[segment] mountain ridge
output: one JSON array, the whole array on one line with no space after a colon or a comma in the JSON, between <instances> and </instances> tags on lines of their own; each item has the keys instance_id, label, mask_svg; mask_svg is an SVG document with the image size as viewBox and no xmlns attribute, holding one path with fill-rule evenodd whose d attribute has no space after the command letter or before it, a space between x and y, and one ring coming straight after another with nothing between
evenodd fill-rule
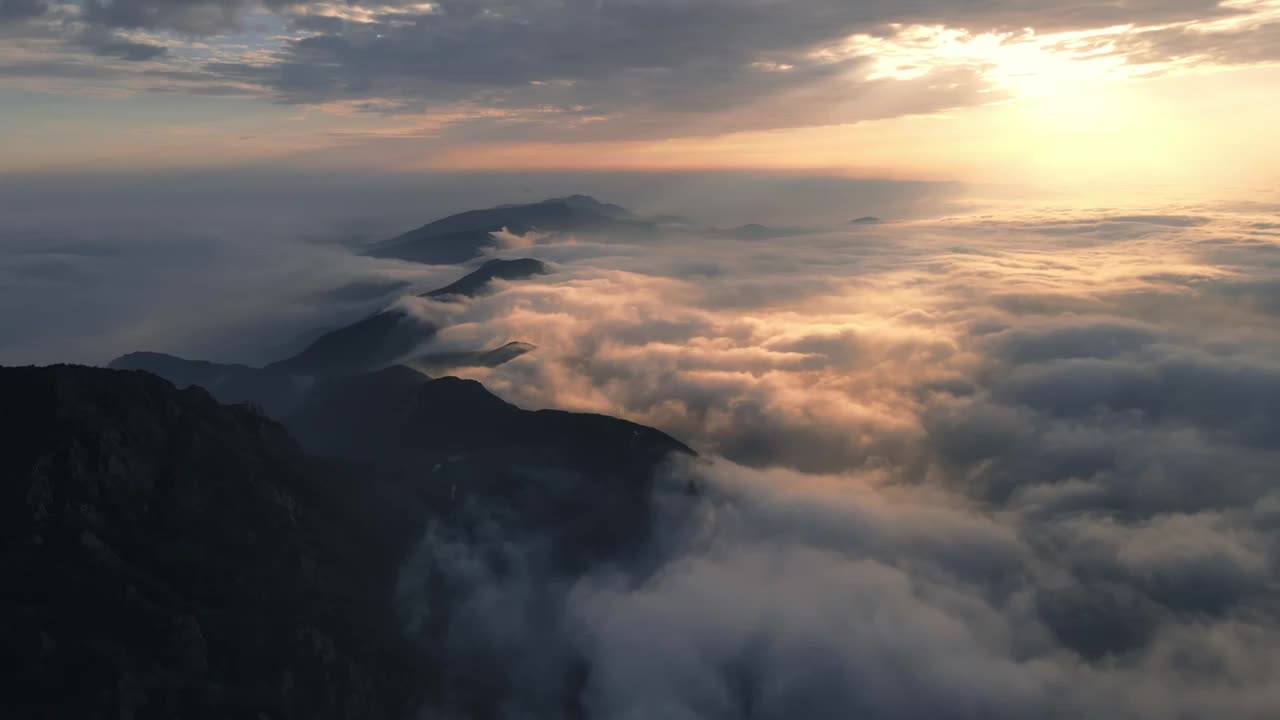
<instances>
[{"instance_id":1,"label":"mountain ridge","mask_svg":"<svg viewBox=\"0 0 1280 720\"><path fill-rule=\"evenodd\" d=\"M263 406L275 417L287 414L307 391L311 377L328 377L376 370L404 360L413 360L413 351L434 336L436 328L395 309L386 309L345 326L323 333L295 355L259 368L244 365L192 360L150 351L131 352L113 359L107 364L110 368L143 370L163 376L179 384L199 384L227 402L250 402ZM450 285L419 295L427 298L476 297L487 291L494 281L515 281L553 272L550 266L536 259L491 259ZM484 363L513 358L523 353L503 353L499 349L474 351L469 355ZM455 357L465 364L468 356Z\"/></svg>"},{"instance_id":2,"label":"mountain ridge","mask_svg":"<svg viewBox=\"0 0 1280 720\"><path fill-rule=\"evenodd\" d=\"M292 418L283 425L244 405L224 405L197 385L183 389L144 371L64 366L0 368L0 389L17 424L0 437L0 584L0 656L16 685L5 701L12 717L194 717L391 719L421 716L424 706L457 717L497 717L500 699L489 692L492 663L460 664L447 642L451 618L465 616L469 596L438 587L429 598L433 623L409 632L396 596L406 559L423 536L540 549L549 571L565 578L638 556L651 536L654 472L671 456L693 456L688 447L655 430L605 416L523 410L494 396L474 380L427 378L405 367L325 381L304 412L348 441L344 448ZM417 557L414 572L433 572L430 558Z\"/></svg>"},{"instance_id":3,"label":"mountain ridge","mask_svg":"<svg viewBox=\"0 0 1280 720\"><path fill-rule=\"evenodd\" d=\"M532 232L546 232L550 233L615 231L652 232L657 225L653 222L637 218L620 206L600 202L587 195L574 195L563 198L555 198L531 203L500 205L485 209L468 210L438 219L367 248L361 253L367 256L433 264L458 264L475 258L500 245L492 235L503 230L520 235Z\"/></svg>"},{"instance_id":4,"label":"mountain ridge","mask_svg":"<svg viewBox=\"0 0 1280 720\"><path fill-rule=\"evenodd\" d=\"M413 677L428 670L393 624L370 607L386 607L398 561L384 550L397 531L411 539L413 530L397 523L393 505L378 507L379 524L353 520L345 497L355 486L312 465L281 425L245 407L222 405L197 386L182 390L149 373L62 365L45 368L0 368L0 390L21 422L3 436L0 454L4 558L0 573L6 591L0 599L0 642L17 678L5 702L11 717L345 717L354 719L402 717L418 703Z\"/></svg>"}]
</instances>

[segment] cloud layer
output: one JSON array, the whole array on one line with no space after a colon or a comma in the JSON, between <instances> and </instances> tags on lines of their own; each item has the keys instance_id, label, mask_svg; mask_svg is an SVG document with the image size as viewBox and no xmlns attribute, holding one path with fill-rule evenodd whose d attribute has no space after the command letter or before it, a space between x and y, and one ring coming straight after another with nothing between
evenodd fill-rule
<instances>
[{"instance_id":1,"label":"cloud layer","mask_svg":"<svg viewBox=\"0 0 1280 720\"><path fill-rule=\"evenodd\" d=\"M450 309L449 325L434 342L447 349L529 340L538 350L496 369L466 371L518 404L602 411L657 426L693 444L709 459L671 470L651 568L603 568L583 576L560 578L538 561L537 544L503 539L468 549L426 538L421 553L462 552L433 562L471 571L459 582L475 615L453 625L454 643L475 650L477 669L502 659L506 717L556 715L557 699L576 692L588 717L828 717L1264 718L1280 706L1273 679L1280 670L1276 464L1280 457L1276 234L1272 211L1240 213L1202 206L1173 211L1049 213L864 226L765 240L670 236L664 239L587 238L519 250L558 263L558 273ZM421 613L425 601L406 580L405 611ZM482 572L496 551L508 570L495 577ZM701 500L691 504L681 489L699 487Z\"/></svg>"},{"instance_id":2,"label":"cloud layer","mask_svg":"<svg viewBox=\"0 0 1280 720\"><path fill-rule=\"evenodd\" d=\"M459 270L351 258L332 245L267 242L244 227L212 227L188 239L104 243L104 235L6 236L4 267L12 300L68 318L58 287L87 310L82 328L101 330L100 308L132 296L115 317L144 317L140 280L174 274L163 292L195 306L149 308L139 330L89 336L151 347L161 339L194 349L241 326L323 325L396 301L443 326L426 351L475 350L523 340L537 349L498 367L459 370L519 405L602 412L655 426L699 449L703 459L669 468L661 478L654 539L640 558L568 574L554 565L553 539L514 533L500 517L478 517L465 537L431 527L403 566L398 594L405 629L442 653L458 695L423 716L484 703L499 717L633 717L1268 718L1275 715L1280 664L1280 496L1273 481L1280 453L1280 206L1254 202L1229 206L1017 211L923 220L858 206L841 219L778 232L698 232L678 227L646 236L524 236L497 251L503 257L534 256L554 264L556 273L498 287L491 296L442 304L411 295L458 276ZM215 321L174 334L179 319L216 306L236 276L232 302ZM12 312L3 319L29 339L20 359L64 348L31 336L31 324ZM208 293L192 293L193 261L210 279ZM739 205L734 221L770 221L746 208ZM261 332L238 352L260 349L274 333ZM65 338L80 329L50 324L47 334ZM870 211L886 223L849 224ZM655 201L644 210L679 210Z\"/></svg>"},{"instance_id":3,"label":"cloud layer","mask_svg":"<svg viewBox=\"0 0 1280 720\"><path fill-rule=\"evenodd\" d=\"M945 0L910 4L880 0L754 0L750 2L634 0L316 2L127 0L60 3L15 0L0 11L0 31L15 42L0 64L15 83L103 83L120 89L262 97L284 102L388 113L425 114L471 138L625 138L722 133L743 130L826 125L924 113L992 102L1010 95L1001 73L1038 71L1023 55L1008 69L994 52L1007 45L1062 60L1106 61L1143 75L1207 66L1260 64L1278 60L1272 42L1280 11L1266 0L1098 3L1001 1L978 4Z\"/></svg>"}]
</instances>

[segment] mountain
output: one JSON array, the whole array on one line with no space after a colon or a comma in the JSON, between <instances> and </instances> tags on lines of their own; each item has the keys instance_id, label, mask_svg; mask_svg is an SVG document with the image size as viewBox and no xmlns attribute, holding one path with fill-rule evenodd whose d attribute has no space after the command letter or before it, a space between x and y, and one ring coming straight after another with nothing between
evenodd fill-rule
<instances>
[{"instance_id":1,"label":"mountain","mask_svg":"<svg viewBox=\"0 0 1280 720\"><path fill-rule=\"evenodd\" d=\"M434 335L436 328L421 322L401 310L389 309L323 335L297 355L267 366L267 370L297 375L330 376L375 370L402 360ZM443 298L450 296L475 297L487 291L495 280L513 281L549 273L550 267L538 260L525 258L510 260L492 259L451 285L423 294L419 297Z\"/></svg>"},{"instance_id":2,"label":"mountain","mask_svg":"<svg viewBox=\"0 0 1280 720\"><path fill-rule=\"evenodd\" d=\"M323 334L298 354L267 366L264 372L308 376L331 376L366 371L391 364L407 356L436 333L436 328L398 309L381 311L352 324Z\"/></svg>"},{"instance_id":3,"label":"mountain","mask_svg":"<svg viewBox=\"0 0 1280 720\"><path fill-rule=\"evenodd\" d=\"M723 229L710 229L702 231L709 235L746 240L766 240L782 238L815 233L814 229L795 227L773 227L757 224L749 224L733 228Z\"/></svg>"},{"instance_id":4,"label":"mountain","mask_svg":"<svg viewBox=\"0 0 1280 720\"><path fill-rule=\"evenodd\" d=\"M437 374L456 368L476 367L495 368L536 349L534 345L522 342L511 342L501 347L483 351L446 352L425 354L406 361L402 364L428 375Z\"/></svg>"},{"instance_id":5,"label":"mountain","mask_svg":"<svg viewBox=\"0 0 1280 720\"><path fill-rule=\"evenodd\" d=\"M551 233L620 231L633 232L652 232L656 226L653 222L636 218L619 206L600 202L588 196L575 195L528 204L502 205L487 209L467 211L443 218L376 245L363 253L372 257L389 258L432 264L457 264L480 256L487 250L498 247L498 242L491 234L503 230L522 235L531 232Z\"/></svg>"},{"instance_id":6,"label":"mountain","mask_svg":"<svg viewBox=\"0 0 1280 720\"><path fill-rule=\"evenodd\" d=\"M274 417L282 416L294 408L312 384L308 378L294 376L279 370L256 368L238 364L227 364L187 359L156 352L133 352L114 359L109 363L109 368L121 370L141 370L163 377L179 387L200 386L223 402L254 404Z\"/></svg>"},{"instance_id":7,"label":"mountain","mask_svg":"<svg viewBox=\"0 0 1280 720\"><path fill-rule=\"evenodd\" d=\"M494 280L512 281L525 279L539 275L549 274L552 270L545 263L531 258L508 260L496 259L485 262L476 270L450 285L421 295L421 297L439 298L453 296L475 297L486 291Z\"/></svg>"},{"instance_id":8,"label":"mountain","mask_svg":"<svg viewBox=\"0 0 1280 720\"><path fill-rule=\"evenodd\" d=\"M595 470L616 465L622 459L644 466L671 452L693 454L690 449L657 430L607 416L545 410L527 411L502 400L475 381L449 377L434 379L400 365L382 371L322 381L285 421L302 443L316 451L359 460L400 462L406 457L424 457L433 462L441 455L456 456L460 453L480 453L490 458L512 455L531 465L546 461L559 466Z\"/></svg>"},{"instance_id":9,"label":"mountain","mask_svg":"<svg viewBox=\"0 0 1280 720\"><path fill-rule=\"evenodd\" d=\"M6 677L6 718L80 717L404 718L416 704L417 683L429 670L392 619L390 596L402 546L414 539L424 517L402 499L380 504L357 483L312 464L280 425L246 408L220 405L200 388L182 389L146 373L67 366L0 369L0 386L12 424L0 437L0 531L4 561L0 565L0 638Z\"/></svg>"},{"instance_id":10,"label":"mountain","mask_svg":"<svg viewBox=\"0 0 1280 720\"><path fill-rule=\"evenodd\" d=\"M471 380L431 379L404 367L322 382L287 422L311 456L278 424L247 407L221 405L198 386L182 390L148 373L67 366L0 369L0 388L12 426L0 435L0 646L6 680L5 717L316 718L500 717L504 683L500 657L455 639L472 608L474 588L448 584L458 557L499 559L512 548L537 555L549 589L598 566L638 568L650 536L655 469L670 456L693 455L686 446L655 430L605 416L525 410L504 402ZM436 579L424 598L404 597L405 573ZM575 686L550 689L566 716L575 713Z\"/></svg>"},{"instance_id":11,"label":"mountain","mask_svg":"<svg viewBox=\"0 0 1280 720\"><path fill-rule=\"evenodd\" d=\"M323 333L299 353L263 368L186 359L156 352L133 352L111 360L109 368L146 371L161 376L180 386L199 385L224 402L256 404L273 417L282 417L292 411L311 386L313 376L330 377L377 370L405 359L434 335L436 329L396 309L386 309L345 327ZM421 295L429 298L476 297L489 290L495 280L514 281L552 272L549 266L539 260L526 259L490 260L452 284ZM514 343L494 350L420 357L422 366L437 370L468 366L494 367L532 349L531 345Z\"/></svg>"},{"instance_id":12,"label":"mountain","mask_svg":"<svg viewBox=\"0 0 1280 720\"><path fill-rule=\"evenodd\" d=\"M658 430L607 416L547 410L529 411L503 401L475 381L449 377L431 379L401 366L373 373L329 380L319 384L304 405L284 420L303 446L320 455L368 464L385 472L406 473L438 504L480 511L484 523L496 514L502 517L503 531L512 536L534 535L563 572L578 571L593 563L634 553L646 540L650 526L653 469L670 456L694 456L693 450Z\"/></svg>"},{"instance_id":13,"label":"mountain","mask_svg":"<svg viewBox=\"0 0 1280 720\"><path fill-rule=\"evenodd\" d=\"M872 216L867 216L863 217L860 217L850 222L851 225L869 225L880 224L883 222L880 218Z\"/></svg>"}]
</instances>

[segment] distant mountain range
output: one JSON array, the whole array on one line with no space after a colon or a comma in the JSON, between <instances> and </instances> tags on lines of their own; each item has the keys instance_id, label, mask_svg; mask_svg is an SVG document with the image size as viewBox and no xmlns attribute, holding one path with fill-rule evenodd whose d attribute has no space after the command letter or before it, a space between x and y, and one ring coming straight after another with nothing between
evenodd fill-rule
<instances>
[{"instance_id":1,"label":"distant mountain range","mask_svg":"<svg viewBox=\"0 0 1280 720\"><path fill-rule=\"evenodd\" d=\"M500 248L501 243L496 234L504 231L521 236L533 233L546 236L536 242L554 242L565 234L580 233L599 235L615 235L628 239L649 237L663 229L673 229L716 237L725 237L749 240L763 240L815 232L810 228L783 227L779 228L756 224L724 229L704 226L676 216L641 217L617 205L601 202L584 194L533 203L502 205L487 209L466 211L437 220L366 249L364 255L430 264L456 264L468 261ZM873 218L863 218L854 222L879 221Z\"/></svg>"},{"instance_id":2,"label":"distant mountain range","mask_svg":"<svg viewBox=\"0 0 1280 720\"><path fill-rule=\"evenodd\" d=\"M541 582L553 587L592 571L640 574L649 566L657 468L694 452L656 429L601 415L516 408L473 381L446 376L455 367L498 367L537 349L519 340L494 348L431 351L428 343L439 329L394 305L353 323L314 334L305 349L264 367L207 362L152 352L129 353L102 369L80 367L0 368L0 395L15 426L0 435L0 585L0 655L15 689L3 702L12 717L319 718L370 720L419 716L424 707L447 717L501 718L501 656L451 644L456 622L466 622L472 598L448 582L449 558L414 554L427 535L491 565L482 571L502 574L503 552L533 553ZM673 218L642 218L584 195L498 207L443 218L372 248L368 255L437 264L470 262L498 246L497 232L546 234L547 243L566 233L619 233L631 240L665 227L751 242L803 231L752 225L726 230L698 227ZM554 271L539 259L489 259L455 281L417 297L444 303L480 297L502 282L522 282ZM408 631L394 599L407 557L429 585L430 621ZM546 690L551 716L578 717L575 680ZM356 284L331 291L333 297L358 300L386 296L400 285ZM696 503L696 488L685 487L675 495Z\"/></svg>"},{"instance_id":3,"label":"distant mountain range","mask_svg":"<svg viewBox=\"0 0 1280 720\"><path fill-rule=\"evenodd\" d=\"M157 352L132 352L110 361L111 368L144 370L164 377L181 386L200 385L225 402L249 402L262 408L273 417L284 418L297 409L318 381L381 370L399 363L430 375L466 367L495 367L535 350L531 344L515 341L501 347L419 353L440 329L394 305L337 329L308 332L299 337L312 338L301 351L262 367L191 360ZM565 232L618 233L632 239L668 228L742 240L765 240L810 230L749 225L728 229L700 227L676 217L642 218L617 205L602 202L583 194L531 203L503 205L451 215L369 248L366 255L436 264L463 264L499 247L498 232L546 234L549 243ZM534 258L488 260L450 285L418 295L428 299L473 298L488 292L496 281L516 282L552 272L552 267ZM354 285L330 291L340 297L383 294L391 285Z\"/></svg>"},{"instance_id":4,"label":"distant mountain range","mask_svg":"<svg viewBox=\"0 0 1280 720\"><path fill-rule=\"evenodd\" d=\"M364 254L374 257L397 259L432 264L456 264L475 258L500 246L493 234L502 231L523 235L533 232L553 234L559 233L608 231L635 234L653 233L657 226L657 221L637 218L620 206L600 202L588 196L576 195L529 204L497 206L489 209L468 211L443 218L369 248Z\"/></svg>"},{"instance_id":5,"label":"distant mountain range","mask_svg":"<svg viewBox=\"0 0 1280 720\"><path fill-rule=\"evenodd\" d=\"M480 367L494 368L537 349L533 344L516 341L491 350L446 352L430 353L419 355L404 362L403 364L428 375L438 374L451 369Z\"/></svg>"},{"instance_id":6,"label":"distant mountain range","mask_svg":"<svg viewBox=\"0 0 1280 720\"><path fill-rule=\"evenodd\" d=\"M207 362L152 352L124 354L104 369L69 366L0 368L0 391L9 425L0 436L0 653L11 688L3 702L6 717L202 718L376 720L413 717L504 718L502 648L457 647L454 633L472 619L474 600L450 572L489 573L502 586L511 552L538 571L536 592L555 592L588 572L638 578L654 566L650 539L660 466L694 456L693 450L658 430L608 416L516 408L473 381L446 376L455 367L498 367L537 349L519 340L494 348L430 351L428 342L439 329L394 305L346 326L312 333L305 349L264 367ZM640 218L615 205L577 195L530 204L506 205L448 216L367 250L371 256L437 264L466 263L496 248L502 230L551 243L564 233L619 233L630 239L667 228L748 242L807 231L754 225L725 229L699 227L676 218ZM417 297L445 303L479 297L501 282L521 282L554 271L540 260L490 259L454 282ZM395 600L409 557L424 586L427 619L409 626ZM546 716L581 717L579 676L545 688ZM404 287L395 283L355 284L332 290L326 296L354 302L383 297ZM664 488L663 502L698 501L696 487ZM419 554L429 538L444 555Z\"/></svg>"},{"instance_id":7,"label":"distant mountain range","mask_svg":"<svg viewBox=\"0 0 1280 720\"><path fill-rule=\"evenodd\" d=\"M331 376L379 369L403 359L433 335L437 329L421 322L398 309L387 309L353 324L324 334L297 355L267 366L265 370L296 375ZM535 259L495 260L485 263L459 280L445 287L419 295L426 298L474 297L485 293L495 280L515 281L551 272L547 265Z\"/></svg>"},{"instance_id":8,"label":"distant mountain range","mask_svg":"<svg viewBox=\"0 0 1280 720\"><path fill-rule=\"evenodd\" d=\"M544 263L534 259L525 258L509 260L495 259L484 263L475 271L447 286L425 293L421 297L446 298L451 296L474 297L487 291L494 280L517 281L540 275L550 274L551 268Z\"/></svg>"},{"instance_id":9,"label":"distant mountain range","mask_svg":"<svg viewBox=\"0 0 1280 720\"><path fill-rule=\"evenodd\" d=\"M156 352L134 352L110 361L110 368L143 370L157 374L181 386L200 384L224 402L250 402L263 408L274 417L283 417L297 405L317 378L336 377L382 369L399 362L409 362L418 367L439 372L467 366L494 366L532 350L532 345L522 344L471 352L430 354L415 362L414 353L438 331L401 310L390 307L350 325L325 333L298 354L262 368L191 360ZM486 262L456 282L420 296L432 298L475 297L487 292L496 280L514 281L552 272L548 265L534 259L496 260Z\"/></svg>"}]
</instances>

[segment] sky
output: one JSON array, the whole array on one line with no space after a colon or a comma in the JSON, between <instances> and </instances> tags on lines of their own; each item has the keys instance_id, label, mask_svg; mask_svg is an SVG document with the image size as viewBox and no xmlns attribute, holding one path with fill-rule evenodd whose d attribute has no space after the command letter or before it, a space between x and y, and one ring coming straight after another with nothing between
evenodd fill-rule
<instances>
[{"instance_id":1,"label":"sky","mask_svg":"<svg viewBox=\"0 0 1280 720\"><path fill-rule=\"evenodd\" d=\"M12 175L246 167L341 172L541 171L756 171L1115 192L1119 188L1224 195L1273 184L1280 170L1280 66L1280 4L1274 0L1018 0L894 2L887 0L442 0L438 2L285 2L281 0L2 0L0 19L0 172Z\"/></svg>"},{"instance_id":2,"label":"sky","mask_svg":"<svg viewBox=\"0 0 1280 720\"><path fill-rule=\"evenodd\" d=\"M437 577L462 592L464 616L447 637L448 667L488 678L507 718L554 717L566 692L593 718L1258 718L1280 715L1280 196L1280 5L1269 0L474 0L291 3L280 0L0 0L0 364L105 363L132 350L259 366L286 357L320 333L392 307L435 328L422 352L475 351L520 341L536 349L499 367L457 370L518 406L603 413L660 428L701 453L698 461L663 469L661 488L701 489L696 506L661 495L651 566L626 578L607 566L573 577L548 576L546 545L493 521L467 543L426 533L403 565L396 596L407 633L430 623ZM418 298L474 269L377 258L352 252L457 211L585 193L658 221L652 234L507 235L491 256L540 258L553 271L471 299ZM747 222L772 226L765 234L726 231Z\"/></svg>"}]
</instances>

